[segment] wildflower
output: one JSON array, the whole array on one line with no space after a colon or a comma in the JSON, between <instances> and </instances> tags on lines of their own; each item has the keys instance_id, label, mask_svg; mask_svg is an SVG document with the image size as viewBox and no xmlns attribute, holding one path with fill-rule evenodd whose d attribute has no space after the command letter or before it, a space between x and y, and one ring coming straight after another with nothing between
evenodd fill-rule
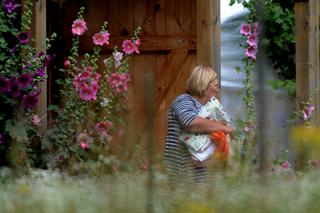
<instances>
[{"instance_id":1,"label":"wildflower","mask_svg":"<svg viewBox=\"0 0 320 213\"><path fill-rule=\"evenodd\" d=\"M91 38L93 39L93 43L96 45L103 46L104 44L108 45L109 43L109 36L110 34L106 31L104 32L97 33Z\"/></svg>"},{"instance_id":2,"label":"wildflower","mask_svg":"<svg viewBox=\"0 0 320 213\"><path fill-rule=\"evenodd\" d=\"M28 44L28 43L30 39L30 33L28 32L20 32L17 37L21 44L25 45Z\"/></svg>"},{"instance_id":3,"label":"wildflower","mask_svg":"<svg viewBox=\"0 0 320 213\"><path fill-rule=\"evenodd\" d=\"M70 60L68 59L67 58L64 62L64 67L66 68L70 68L71 64Z\"/></svg>"},{"instance_id":4,"label":"wildflower","mask_svg":"<svg viewBox=\"0 0 320 213\"><path fill-rule=\"evenodd\" d=\"M250 131L250 128L246 126L243 128L243 131L247 133L248 132Z\"/></svg>"},{"instance_id":5,"label":"wildflower","mask_svg":"<svg viewBox=\"0 0 320 213\"><path fill-rule=\"evenodd\" d=\"M119 92L127 91L128 87L128 81L130 81L130 75L127 73L112 73L108 78L107 83L108 81L109 86L114 89L116 93L121 93Z\"/></svg>"},{"instance_id":6,"label":"wildflower","mask_svg":"<svg viewBox=\"0 0 320 213\"><path fill-rule=\"evenodd\" d=\"M281 163L281 167L287 169L291 167L291 165L287 160Z\"/></svg>"},{"instance_id":7,"label":"wildflower","mask_svg":"<svg viewBox=\"0 0 320 213\"><path fill-rule=\"evenodd\" d=\"M85 86L80 87L79 91L79 95L80 99L88 101L92 100L96 100L96 93L93 88L92 88L88 86L84 85Z\"/></svg>"},{"instance_id":8,"label":"wildflower","mask_svg":"<svg viewBox=\"0 0 320 213\"><path fill-rule=\"evenodd\" d=\"M80 146L83 149L87 149L89 148L89 144L93 141L92 137L91 137L85 132L80 133L77 137L77 142Z\"/></svg>"},{"instance_id":9,"label":"wildflower","mask_svg":"<svg viewBox=\"0 0 320 213\"><path fill-rule=\"evenodd\" d=\"M72 27L72 33L75 35L79 35L79 36L83 34L87 29L86 22L84 20L80 19L77 19L73 22Z\"/></svg>"},{"instance_id":10,"label":"wildflower","mask_svg":"<svg viewBox=\"0 0 320 213\"><path fill-rule=\"evenodd\" d=\"M246 36L250 35L251 33L251 28L250 24L249 24L245 23L247 24L242 24L241 27L240 33Z\"/></svg>"},{"instance_id":11,"label":"wildflower","mask_svg":"<svg viewBox=\"0 0 320 213\"><path fill-rule=\"evenodd\" d=\"M256 55L257 51L256 47L252 46L250 46L246 49L245 54L248 58L252 58L250 59L254 60L256 59Z\"/></svg>"},{"instance_id":12,"label":"wildflower","mask_svg":"<svg viewBox=\"0 0 320 213\"><path fill-rule=\"evenodd\" d=\"M33 124L36 126L40 126L41 119L40 119L38 115L33 115L32 120Z\"/></svg>"},{"instance_id":13,"label":"wildflower","mask_svg":"<svg viewBox=\"0 0 320 213\"><path fill-rule=\"evenodd\" d=\"M84 149L88 149L89 148L89 144L84 142L81 142L80 145L81 148Z\"/></svg>"},{"instance_id":14,"label":"wildflower","mask_svg":"<svg viewBox=\"0 0 320 213\"><path fill-rule=\"evenodd\" d=\"M20 6L19 4L16 4L14 0L4 0L3 3L3 4L6 9L8 13L13 13L16 8Z\"/></svg>"},{"instance_id":15,"label":"wildflower","mask_svg":"<svg viewBox=\"0 0 320 213\"><path fill-rule=\"evenodd\" d=\"M16 77L11 77L10 79L11 89L11 93L12 97L16 97L14 98L20 97L21 93L20 92L20 88L17 83L16 81Z\"/></svg>"},{"instance_id":16,"label":"wildflower","mask_svg":"<svg viewBox=\"0 0 320 213\"><path fill-rule=\"evenodd\" d=\"M102 101L100 102L101 106L106 107L108 105L109 101L107 98L102 98Z\"/></svg>"},{"instance_id":17,"label":"wildflower","mask_svg":"<svg viewBox=\"0 0 320 213\"><path fill-rule=\"evenodd\" d=\"M30 75L28 74L21 74L17 79L17 83L20 88L27 88L30 84L32 81L32 79Z\"/></svg>"},{"instance_id":18,"label":"wildflower","mask_svg":"<svg viewBox=\"0 0 320 213\"><path fill-rule=\"evenodd\" d=\"M45 76L46 76L45 69L44 67L40 67L42 68L37 68L35 75L34 73L34 78L38 77L42 78L42 81Z\"/></svg>"},{"instance_id":19,"label":"wildflower","mask_svg":"<svg viewBox=\"0 0 320 213\"><path fill-rule=\"evenodd\" d=\"M258 38L256 34L252 34L247 37L247 42L249 45L254 47L257 48L258 42Z\"/></svg>"},{"instance_id":20,"label":"wildflower","mask_svg":"<svg viewBox=\"0 0 320 213\"><path fill-rule=\"evenodd\" d=\"M123 57L123 53L121 52L116 51L116 52L113 53L113 55L115 62L114 60L115 64L115 68L118 68L120 66L121 62L119 61L121 61Z\"/></svg>"},{"instance_id":21,"label":"wildflower","mask_svg":"<svg viewBox=\"0 0 320 213\"><path fill-rule=\"evenodd\" d=\"M124 53L128 55L132 54L134 52L135 48L135 44L133 44L131 40L127 39L128 40L124 40L122 43L122 48Z\"/></svg>"},{"instance_id":22,"label":"wildflower","mask_svg":"<svg viewBox=\"0 0 320 213\"><path fill-rule=\"evenodd\" d=\"M112 123L108 121L104 122L100 122L96 124L96 129L98 134L100 134L104 137L107 137L108 135L108 131L109 129L112 125Z\"/></svg>"},{"instance_id":23,"label":"wildflower","mask_svg":"<svg viewBox=\"0 0 320 213\"><path fill-rule=\"evenodd\" d=\"M22 104L25 109L30 109L35 107L38 103L38 99L39 93L32 93L34 94L24 95L23 97Z\"/></svg>"},{"instance_id":24,"label":"wildflower","mask_svg":"<svg viewBox=\"0 0 320 213\"><path fill-rule=\"evenodd\" d=\"M10 80L4 77L0 77L0 91L1 93L8 92L11 90L10 81Z\"/></svg>"}]
</instances>

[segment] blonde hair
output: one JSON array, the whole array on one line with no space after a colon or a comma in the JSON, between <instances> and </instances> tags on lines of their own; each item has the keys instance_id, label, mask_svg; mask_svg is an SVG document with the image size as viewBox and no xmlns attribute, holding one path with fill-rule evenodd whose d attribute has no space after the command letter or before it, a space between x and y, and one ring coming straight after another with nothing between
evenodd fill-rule
<instances>
[{"instance_id":1,"label":"blonde hair","mask_svg":"<svg viewBox=\"0 0 320 213\"><path fill-rule=\"evenodd\" d=\"M194 68L190 76L187 81L186 86L186 92L190 94L191 95L203 96L204 93L206 89L210 82L216 79L218 75L217 74L210 66L200 65Z\"/></svg>"}]
</instances>

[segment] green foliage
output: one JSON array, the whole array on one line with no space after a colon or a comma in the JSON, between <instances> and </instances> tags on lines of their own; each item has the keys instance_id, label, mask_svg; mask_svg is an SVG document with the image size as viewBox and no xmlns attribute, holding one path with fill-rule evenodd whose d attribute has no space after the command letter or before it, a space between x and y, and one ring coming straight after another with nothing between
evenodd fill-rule
<instances>
[{"instance_id":1,"label":"green foliage","mask_svg":"<svg viewBox=\"0 0 320 213\"><path fill-rule=\"evenodd\" d=\"M63 69L58 70L63 73L64 78L56 80L60 86L60 99L64 106L57 106L53 105L49 106L48 110L53 111L56 115L50 128L42 139L42 149L49 153L46 156L46 163L51 168L67 168L76 173L85 170L89 170L92 165L96 164L97 168L104 167L110 171L111 165L117 161L109 154L111 141L118 139L119 132L123 131L124 127L124 122L119 114L125 110L127 97L126 92L129 79L129 67L128 62L131 56L129 53L119 51L117 45L111 55L104 59L105 66L98 66L101 59L100 51L103 45L96 44L91 53L84 53L83 57L78 54L80 36L73 32L75 36L72 40L72 47L70 51L70 55L66 58ZM107 35L108 38L103 37L107 45L109 38L108 27L108 22L104 22L99 33L94 34ZM137 27L134 36L129 40L135 44L140 41L138 37L141 28ZM83 15L84 8L80 8L77 19L85 23ZM115 58L115 54L121 54L121 61Z\"/></svg>"},{"instance_id":2,"label":"green foliage","mask_svg":"<svg viewBox=\"0 0 320 213\"><path fill-rule=\"evenodd\" d=\"M34 166L37 162L39 147L39 137L38 128L41 123L35 123L33 119L38 117L34 110L38 102L39 96L41 93L40 86L46 79L45 69L53 57L46 53L56 35L54 33L48 40L42 52L30 45L30 27L32 16L32 1L28 0L24 1L24 8L20 10L21 5L17 4L14 0L9 1L2 1L0 8L0 76L1 80L0 89L0 154L1 156L0 165L16 164L23 163L19 166ZM26 156L22 161L14 160L13 152L17 155Z\"/></svg>"},{"instance_id":3,"label":"green foliage","mask_svg":"<svg viewBox=\"0 0 320 213\"><path fill-rule=\"evenodd\" d=\"M294 0L288 0L284 1L280 0L264 0L264 13L265 11L263 31L264 33L262 40L262 48L271 61L276 72L279 78L276 83L273 83L275 88L282 88L286 90L291 98L295 96L294 86L295 82L295 40L294 31L295 29ZM249 10L248 23L253 22L257 20L259 14L256 14L256 0L231 0L229 4L239 3Z\"/></svg>"}]
</instances>

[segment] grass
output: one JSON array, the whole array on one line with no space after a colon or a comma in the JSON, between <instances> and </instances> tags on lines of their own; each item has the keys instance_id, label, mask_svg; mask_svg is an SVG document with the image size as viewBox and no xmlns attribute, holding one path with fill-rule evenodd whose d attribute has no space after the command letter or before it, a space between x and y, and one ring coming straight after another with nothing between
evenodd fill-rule
<instances>
[{"instance_id":1,"label":"grass","mask_svg":"<svg viewBox=\"0 0 320 213\"><path fill-rule=\"evenodd\" d=\"M271 174L265 178L253 175L246 176L224 173L219 173L208 183L195 185L191 184L182 184L174 189L170 188L166 175L156 171L154 178L154 187L151 192L152 203L150 203L150 194L148 190L148 173L135 172L101 176L100 178L90 177L71 176L54 171L34 170L27 176L16 178L11 178L2 170L2 182L0 186L0 212L87 212L135 212L144 213L151 209L151 212L170 212L174 213L199 212L288 212L320 212L320 186L319 182L320 173L312 172L291 178Z\"/></svg>"}]
</instances>

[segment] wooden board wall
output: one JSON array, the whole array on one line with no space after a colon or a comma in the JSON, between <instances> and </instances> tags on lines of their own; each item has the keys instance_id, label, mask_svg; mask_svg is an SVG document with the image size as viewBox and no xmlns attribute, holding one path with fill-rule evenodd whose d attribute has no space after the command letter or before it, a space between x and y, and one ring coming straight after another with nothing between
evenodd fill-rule
<instances>
[{"instance_id":1,"label":"wooden board wall","mask_svg":"<svg viewBox=\"0 0 320 213\"><path fill-rule=\"evenodd\" d=\"M320 83L319 40L319 6L320 2L313 0L306 0L300 1L296 0L295 6L296 24L296 82L297 86L296 93L296 100L297 110L301 110L301 103L307 101L307 100L311 93L318 89L313 99L311 104L314 106L315 110L311 117L311 121L313 125L320 126Z\"/></svg>"},{"instance_id":2,"label":"wooden board wall","mask_svg":"<svg viewBox=\"0 0 320 213\"><path fill-rule=\"evenodd\" d=\"M144 91L150 88L146 88L144 79L146 73L152 73L155 78L155 106L154 125L156 144L156 152L161 153L164 147L167 124L167 111L172 101L176 96L184 91L186 78L196 63L196 0L96 0L94 1L82 1L86 9L84 16L88 26L88 30L80 41L80 51L84 52L90 50L93 46L91 40L91 36L96 32L98 32L103 21L107 20L109 24L110 39L112 44L119 42L124 38L132 35L134 30L138 25L142 27L143 31L141 35L141 54L133 57L130 62L130 72L132 79L129 88L129 101L128 99L129 113L126 115L128 124L130 124L130 142L127 139L128 147L133 147L133 144L146 143L145 138L146 121ZM72 22L76 17L76 14L81 2L73 0L64 1L63 7L64 13L64 39L71 39L70 27ZM108 48L103 49L104 57L110 53L112 45ZM70 48L67 42L66 49Z\"/></svg>"}]
</instances>

